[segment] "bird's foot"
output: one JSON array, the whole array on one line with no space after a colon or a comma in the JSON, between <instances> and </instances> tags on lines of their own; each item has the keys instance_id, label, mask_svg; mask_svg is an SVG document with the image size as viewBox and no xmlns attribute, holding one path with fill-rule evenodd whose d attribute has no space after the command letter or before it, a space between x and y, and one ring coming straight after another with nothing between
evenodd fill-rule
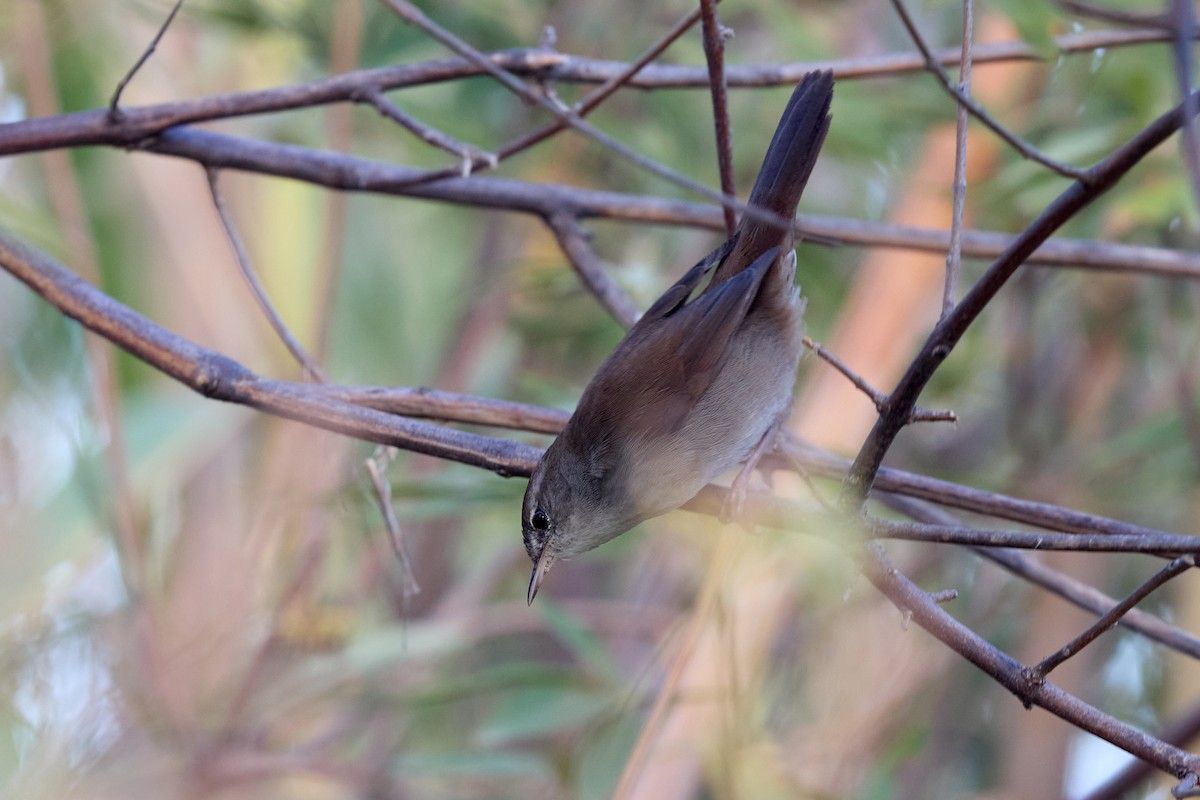
<instances>
[{"instance_id":1,"label":"bird's foot","mask_svg":"<svg viewBox=\"0 0 1200 800\"><path fill-rule=\"evenodd\" d=\"M775 448L777 432L777 425L772 425L755 446L734 479L720 513L719 518L722 523L737 522L748 530L753 531L754 525L748 525L741 520L743 509L752 484L752 473L759 468L759 463L763 456ZM763 488L769 492L771 488L764 484Z\"/></svg>"}]
</instances>

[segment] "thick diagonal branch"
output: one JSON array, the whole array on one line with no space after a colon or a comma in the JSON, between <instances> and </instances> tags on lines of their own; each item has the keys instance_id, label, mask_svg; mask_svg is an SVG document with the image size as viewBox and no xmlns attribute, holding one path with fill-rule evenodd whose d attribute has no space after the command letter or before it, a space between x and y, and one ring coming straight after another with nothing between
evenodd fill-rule
<instances>
[{"instance_id":1,"label":"thick diagonal branch","mask_svg":"<svg viewBox=\"0 0 1200 800\"><path fill-rule=\"evenodd\" d=\"M866 499L884 456L900 431L907 423L924 387L972 323L1034 250L1056 230L1111 187L1146 155L1181 127L1185 113L1181 105L1161 116L1135 137L1089 171L1087 181L1078 181L1062 193L1017 237L960 302L936 327L888 399L886 410L880 416L856 458L843 488L842 503L845 508L859 507Z\"/></svg>"}]
</instances>

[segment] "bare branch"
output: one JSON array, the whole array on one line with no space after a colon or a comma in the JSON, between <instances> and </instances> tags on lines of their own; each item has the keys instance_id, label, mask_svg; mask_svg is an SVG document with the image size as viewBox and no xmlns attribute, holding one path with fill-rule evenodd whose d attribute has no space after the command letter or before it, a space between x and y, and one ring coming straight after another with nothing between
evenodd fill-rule
<instances>
[{"instance_id":1,"label":"bare branch","mask_svg":"<svg viewBox=\"0 0 1200 800\"><path fill-rule=\"evenodd\" d=\"M986 547L972 547L973 552L1031 583L1055 594L1082 609L1100 615L1107 613L1118 601L1093 587L1046 565L1032 555L1015 550ZM1150 613L1133 608L1120 620L1125 627L1192 658L1200 659L1200 639L1177 628ZM926 502L894 494L884 493L878 497L886 505L918 521L953 526L961 525L961 521L951 514Z\"/></svg>"},{"instance_id":2,"label":"bare branch","mask_svg":"<svg viewBox=\"0 0 1200 800\"><path fill-rule=\"evenodd\" d=\"M509 412L533 429L550 431L566 421L563 413L427 390L379 389L300 384L263 379L229 358L197 346L128 309L40 253L0 233L0 264L65 314L204 396L236 403L379 444L394 446L491 470L505 476L530 474L540 454L538 449L517 443L427 424L356 405L360 403L439 418L450 417L492 425ZM913 496L924 496L936 485L944 502L1015 517L1021 509L1034 522L1064 530L1083 525L1083 532L1110 539L1111 547L1088 542L1085 536L1073 536L1080 549L1141 551L1193 551L1200 538L1182 536L1047 505L1019 500L894 471L884 471L879 485L897 492L905 485ZM895 527L885 534L933 540L1038 546L1039 542L1007 531L975 533L929 525L907 531ZM747 500L749 522L789 528L811 512L794 503L754 496ZM710 488L687 507L715 515L724 501L724 491ZM792 451L811 469L824 470L833 458L802 449Z\"/></svg>"},{"instance_id":3,"label":"bare branch","mask_svg":"<svg viewBox=\"0 0 1200 800\"><path fill-rule=\"evenodd\" d=\"M376 500L387 528L389 541L397 560L401 566L403 582L402 592L405 602L420 591L420 587L415 577L415 573L406 547L402 530L396 517L391 498L391 485L383 475L383 469L386 465L387 458L385 453L378 452L364 462L371 479ZM383 466L378 462L385 461Z\"/></svg>"},{"instance_id":4,"label":"bare branch","mask_svg":"<svg viewBox=\"0 0 1200 800\"><path fill-rule=\"evenodd\" d=\"M346 386L328 384L319 387L324 395L344 402L376 409L397 415L490 426L500 428L551 434L558 434L571 415L564 411L508 401L473 396L429 388Z\"/></svg>"},{"instance_id":5,"label":"bare branch","mask_svg":"<svg viewBox=\"0 0 1200 800\"><path fill-rule=\"evenodd\" d=\"M190 159L205 165L287 177L337 189L394 194L544 216L566 211L580 218L603 218L647 224L680 225L721 231L721 211L710 206L674 200L496 178L449 179L416 186L424 171L286 144L259 142L182 126L162 134L142 145L148 151ZM1067 239L1052 239L1040 242L1028 259L1030 266L1066 266L1098 270L1132 272L1175 277L1200 278L1200 254L1158 248ZM795 230L799 236L867 246L900 247L945 254L949 239L946 231L817 215L802 215ZM966 230L963 234L963 253L973 258L996 258L1016 241L1018 237L987 231ZM121 134L109 138L71 135L40 143L35 149L102 143L123 147ZM5 148L5 134L26 123L0 124L0 152Z\"/></svg>"},{"instance_id":6,"label":"bare branch","mask_svg":"<svg viewBox=\"0 0 1200 800\"><path fill-rule=\"evenodd\" d=\"M1049 235L1112 185L1179 126L1185 129L1185 152L1200 203L1200 158L1191 130L1200 99L1190 91L1191 43L1196 37L1194 11L1175 0L1171 30L1082 34L1058 39L1062 49L1150 41L1173 42L1184 102L1088 171L1050 161L995 121L969 97L972 63L1035 57L1019 42L973 48L971 0L965 0L961 54L935 53L924 43L900 0L893 0L921 54L837 61L838 78L928 69L959 102L953 218L947 232L812 216L792 221L747 208L734 197L726 86L794 84L793 65L725 68L716 0L704 0L633 64L587 60L553 52L552 36L538 49L485 54L435 24L409 0L383 0L384 4L458 53L458 57L420 65L350 72L315 83L125 110L118 105L122 89L151 54L182 4L178 1L150 46L118 86L108 108L0 126L0 155L99 144L191 159L207 169L213 200L245 276L274 329L311 376L323 381L315 363L290 334L264 293L217 188L218 169L237 169L293 178L341 190L375 192L536 215L548 225L588 289L626 326L637 318L637 307L601 268L581 223L589 217L732 231L738 211L826 241L942 250L948 254L942 317L891 396L880 393L817 344L805 342L873 399L880 417L846 475L838 511L761 494L748 499L746 521L829 538L858 557L861 570L899 609L1016 694L1182 778L1176 794L1193 792L1200 759L1121 723L1047 683L1044 675L1119 621L1191 654L1200 642L1133 607L1152 590L1194 565L1200 537L1170 533L880 468L902 426L927 419L955 419L951 412L924 412L915 405L927 381L1020 264L1066 262L1087 268L1200 278L1200 254L1050 239ZM36 251L0 233L0 264L67 315L201 394L362 439L492 470L502 476L528 475L541 453L536 447L411 419L416 416L544 432L555 432L567 418L564 412L422 389L312 385L266 379L219 353L198 346L130 310ZM863 536L969 545L1019 574L1102 614L1094 626L1045 661L1028 670L946 615L937 605L954 598L955 591L923 592L889 564L880 547ZM194 129L190 123L340 102L363 102L461 160L454 170L417 170L293 146L248 140ZM717 193L644 157L583 121L588 112L622 86L686 86L711 88L722 190ZM963 230L967 111L972 112L1023 154L1077 180L1017 237ZM718 207L468 175L566 129L577 130L639 166L715 201ZM389 89L479 74L492 76L521 98L549 110L555 120L511 141L492 156L418 122L384 95ZM1146 553L1176 559L1119 604L1007 548ZM861 516L873 488L1046 528L1044 532L968 526L934 508L903 523ZM769 458L793 463L822 502L808 468L834 477L847 470L847 462L791 439ZM702 18L707 69L650 64L670 42ZM405 597L417 589L380 462L366 462L394 549L405 571ZM982 279L954 305L962 256L996 257ZM573 108L565 106L552 92L554 80L604 83ZM728 490L711 485L684 507L714 515L728 504ZM942 63L961 63L961 87L952 86ZM241 693L247 692L266 654L264 646Z\"/></svg>"},{"instance_id":7,"label":"bare branch","mask_svg":"<svg viewBox=\"0 0 1200 800\"><path fill-rule=\"evenodd\" d=\"M584 285L606 310L626 328L631 327L640 315L635 304L625 291L605 274L593 250L587 240L587 236L574 217L563 214L554 214L547 219L547 223L555 235L562 251L567 257Z\"/></svg>"},{"instance_id":8,"label":"bare branch","mask_svg":"<svg viewBox=\"0 0 1200 800\"><path fill-rule=\"evenodd\" d=\"M572 109L581 117L586 116L621 87L630 83L637 76L644 73L648 65L700 19L701 11L697 8L685 16L663 35L637 59L615 73L576 104ZM566 122L557 120L520 137L499 148L498 153L502 159L523 151L567 128Z\"/></svg>"},{"instance_id":9,"label":"bare branch","mask_svg":"<svg viewBox=\"0 0 1200 800\"><path fill-rule=\"evenodd\" d=\"M870 548L862 562L863 571L872 584L921 627L1011 691L1027 706L1036 705L1152 764L1159 769L1181 778L1200 769L1200 758L1148 735L1102 712L1048 682L1033 684L1027 678L1021 664L993 646L945 612L932 598L891 565L879 547Z\"/></svg>"},{"instance_id":10,"label":"bare branch","mask_svg":"<svg viewBox=\"0 0 1200 800\"><path fill-rule=\"evenodd\" d=\"M864 524L872 538L969 545L975 547L1001 547L1050 551L1143 553L1164 556L1200 553L1200 536L1173 534L1163 534L1149 537L1135 535L1091 533L1086 534L1055 532L983 529L965 526L896 521L865 517Z\"/></svg>"},{"instance_id":11,"label":"bare branch","mask_svg":"<svg viewBox=\"0 0 1200 800\"><path fill-rule=\"evenodd\" d=\"M53 147L101 143L131 147L169 128L190 123L297 109L353 100L365 87L383 91L447 81L483 74L484 70L462 58L448 58L435 61L348 72L308 83L123 109L119 120L110 119L108 109L79 112L52 119L33 119L0 125L0 156ZM725 69L729 87L758 88L793 85L812 70L831 70L838 80L907 74L927 69L921 55L904 53L862 58L776 64L734 65ZM632 69L628 63L592 59L537 49L515 49L489 53L489 60L515 74L564 82L621 84L621 76ZM1061 55L1171 41L1171 34L1161 29L1083 32L1055 38ZM707 68L681 65L647 65L626 81L634 89L709 88ZM974 56L974 64L1040 60L1044 57L1023 42L1006 42L977 46ZM937 62L951 67L960 61L957 48L935 52ZM698 20L699 11L679 23L685 26Z\"/></svg>"},{"instance_id":12,"label":"bare branch","mask_svg":"<svg viewBox=\"0 0 1200 800\"><path fill-rule=\"evenodd\" d=\"M699 19L701 13L697 10L687 15L668 31L640 57L585 96L572 110L580 117L584 117L629 81ZM458 172L448 169L430 170L414 175L405 185L414 186L458 175L464 177L463 170L476 171L495 168L499 162L518 154L568 128L568 122L560 118L526 134L521 135L498 148L495 154L486 154L487 158L475 157ZM363 91L379 93L377 89L368 89Z\"/></svg>"},{"instance_id":13,"label":"bare branch","mask_svg":"<svg viewBox=\"0 0 1200 800\"><path fill-rule=\"evenodd\" d=\"M1086 534L1096 533L1134 536L1158 534L1158 530L1093 514L1068 509L1052 504L1011 497L891 468L881 468L878 473L875 485L878 489L932 502L939 505L1047 529ZM791 451L791 456L798 459L815 473L838 479L844 479L852 465L848 460L794 440L787 440L783 446Z\"/></svg>"}]
</instances>

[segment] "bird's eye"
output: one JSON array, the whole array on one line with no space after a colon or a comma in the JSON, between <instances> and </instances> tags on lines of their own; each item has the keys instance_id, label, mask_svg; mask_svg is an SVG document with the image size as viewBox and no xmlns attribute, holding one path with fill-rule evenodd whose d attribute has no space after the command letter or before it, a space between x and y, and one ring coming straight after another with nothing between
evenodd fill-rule
<instances>
[{"instance_id":1,"label":"bird's eye","mask_svg":"<svg viewBox=\"0 0 1200 800\"><path fill-rule=\"evenodd\" d=\"M531 521L532 527L537 530L547 530L550 526L550 520L547 514L541 509L537 509L532 516Z\"/></svg>"}]
</instances>

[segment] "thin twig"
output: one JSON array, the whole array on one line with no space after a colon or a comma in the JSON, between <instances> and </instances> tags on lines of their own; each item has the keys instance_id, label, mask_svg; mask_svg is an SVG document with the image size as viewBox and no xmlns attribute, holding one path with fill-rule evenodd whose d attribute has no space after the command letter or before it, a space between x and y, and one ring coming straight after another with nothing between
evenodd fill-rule
<instances>
[{"instance_id":1,"label":"thin twig","mask_svg":"<svg viewBox=\"0 0 1200 800\"><path fill-rule=\"evenodd\" d=\"M223 198L218 186L218 170L210 167L206 172L214 206L233 249L237 263L257 303L288 350L304 370L306 377L322 383L328 382L321 369L293 335L274 308L258 278L248 254L225 206Z\"/></svg>"},{"instance_id":2,"label":"thin twig","mask_svg":"<svg viewBox=\"0 0 1200 800\"><path fill-rule=\"evenodd\" d=\"M457 157L461 163L457 173L462 177L467 177L472 173L477 162L494 169L498 162L497 154L484 151L477 147L460 142L447 134L422 122L404 111L377 89L373 88L362 91L361 99L371 105L383 116L399 124L425 142Z\"/></svg>"},{"instance_id":3,"label":"thin twig","mask_svg":"<svg viewBox=\"0 0 1200 800\"><path fill-rule=\"evenodd\" d=\"M388 539L402 571L402 590L405 603L414 595L421 591L406 547L403 533L392 505L390 482L385 479L379 461L388 458L381 447L372 457L365 459L364 463L371 478L375 497L388 532Z\"/></svg>"},{"instance_id":4,"label":"thin twig","mask_svg":"<svg viewBox=\"0 0 1200 800\"><path fill-rule=\"evenodd\" d=\"M456 422L549 434L558 434L571 415L561 410L428 388L368 386L346 386L330 384L319 387L323 393L333 399L402 416Z\"/></svg>"},{"instance_id":5,"label":"thin twig","mask_svg":"<svg viewBox=\"0 0 1200 800\"><path fill-rule=\"evenodd\" d=\"M802 338L802 343L819 357L831 365L872 401L878 411L882 413L888 403L889 397L878 391L834 354L820 344L806 336ZM915 408L910 419L911 422L957 422L957 414L951 410L938 410L934 411Z\"/></svg>"},{"instance_id":6,"label":"thin twig","mask_svg":"<svg viewBox=\"0 0 1200 800\"><path fill-rule=\"evenodd\" d=\"M837 513L836 505L828 499L816 484L812 474L794 448L788 447L786 438L781 442L777 438L775 452L781 455L805 484L816 501L826 512Z\"/></svg>"},{"instance_id":7,"label":"thin twig","mask_svg":"<svg viewBox=\"0 0 1200 800\"><path fill-rule=\"evenodd\" d=\"M578 116L584 117L621 87L629 82L700 18L700 11L696 9L679 21L635 61L590 92L571 108ZM501 162L569 128L566 121L557 119L532 131L517 137L496 149L493 161L475 157L469 167L472 173L485 169L494 168ZM413 176L404 182L404 186L411 187L456 176L456 171L448 169L433 169ZM380 89L372 87L376 92ZM493 61L496 54L492 54Z\"/></svg>"},{"instance_id":8,"label":"thin twig","mask_svg":"<svg viewBox=\"0 0 1200 800\"><path fill-rule=\"evenodd\" d=\"M722 192L727 195L736 195L733 175L731 133L724 63L724 45L726 30L721 25L716 14L716 0L700 0L703 23L703 42L709 73L720 180ZM723 209L727 236L733 236L737 223L736 213L726 205Z\"/></svg>"},{"instance_id":9,"label":"thin twig","mask_svg":"<svg viewBox=\"0 0 1200 800\"><path fill-rule=\"evenodd\" d=\"M1032 160L1064 176L1079 181L1087 181L1087 171L1057 161L1045 155L1006 128L991 116L989 112L969 97L964 95L953 83L925 41L901 0L892 0L892 4L914 43L923 56L927 68L937 79L944 89L986 126L999 136L1025 158Z\"/></svg>"},{"instance_id":10,"label":"thin twig","mask_svg":"<svg viewBox=\"0 0 1200 800\"><path fill-rule=\"evenodd\" d=\"M154 52L185 0L177 0L148 46L123 78L119 81L110 101L108 109L108 118L115 123L121 120L122 112L119 106L121 96L126 86Z\"/></svg>"},{"instance_id":11,"label":"thin twig","mask_svg":"<svg viewBox=\"0 0 1200 800\"><path fill-rule=\"evenodd\" d=\"M631 327L639 316L637 307L627 293L604 272L594 251L588 242L586 234L573 216L566 214L556 214L547 218L547 223L555 235L561 250L567 257L584 285L606 310L626 328Z\"/></svg>"},{"instance_id":12,"label":"thin twig","mask_svg":"<svg viewBox=\"0 0 1200 800\"><path fill-rule=\"evenodd\" d=\"M694 25L701 18L701 11L696 9L683 17L635 60L586 95L572 108L579 117L586 116L621 87L628 84L641 73L671 44ZM569 127L563 120L556 120L536 130L517 138L497 149L502 159L527 149L554 134Z\"/></svg>"},{"instance_id":13,"label":"thin twig","mask_svg":"<svg viewBox=\"0 0 1200 800\"><path fill-rule=\"evenodd\" d=\"M942 319L949 314L956 301L958 280L961 270L961 239L967 184L966 174L967 152L967 131L968 115L966 105L958 104L956 116L956 135L955 166L952 193L952 215L950 231L950 245L946 259L946 275L941 314ZM963 96L971 98L971 53L973 42L973 0L963 0L962 55L960 66L960 79L958 89Z\"/></svg>"},{"instance_id":14,"label":"thin twig","mask_svg":"<svg viewBox=\"0 0 1200 800\"><path fill-rule=\"evenodd\" d=\"M534 92L515 75L499 66L487 56L437 24L408 0L381 0L405 21L419 28L448 48L477 66L522 99L546 109L567 126L585 135L634 164L664 179L765 224L790 229L795 221L743 203L734 196L715 191L641 154L597 129L572 110L545 92Z\"/></svg>"},{"instance_id":15,"label":"thin twig","mask_svg":"<svg viewBox=\"0 0 1200 800\"><path fill-rule=\"evenodd\" d=\"M921 627L1011 691L1027 706L1036 705L1152 764L1167 773L1180 777L1200 769L1200 758L1151 736L1108 715L1048 682L1030 683L1020 664L948 614L888 561L880 548L871 547L859 564L872 584Z\"/></svg>"},{"instance_id":16,"label":"thin twig","mask_svg":"<svg viewBox=\"0 0 1200 800\"><path fill-rule=\"evenodd\" d=\"M1032 681L1041 681L1055 668L1079 652L1103 633L1117 624L1129 611L1158 588L1179 575L1195 566L1196 561L1194 556L1190 555L1174 559L1141 585L1104 615L1085 631L1057 651L1029 669L1028 674Z\"/></svg>"}]
</instances>

